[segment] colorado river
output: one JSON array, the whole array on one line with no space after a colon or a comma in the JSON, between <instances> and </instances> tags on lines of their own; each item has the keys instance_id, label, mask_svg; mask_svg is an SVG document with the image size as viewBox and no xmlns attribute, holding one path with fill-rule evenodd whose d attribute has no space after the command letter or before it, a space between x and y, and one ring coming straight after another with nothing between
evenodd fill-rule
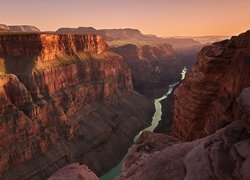
<instances>
[{"instance_id":1,"label":"colorado river","mask_svg":"<svg viewBox=\"0 0 250 180\"><path fill-rule=\"evenodd\" d=\"M158 124L161 119L162 113L162 106L160 102L161 101L164 99L166 99L172 92L175 86L179 84L179 82L177 82L170 85L169 86L168 91L161 97L157 99L156 98L154 102L155 108L155 112L153 117L152 120L151 126L148 127L144 129L136 136L135 135L134 141L136 140L143 131L152 131L156 128ZM109 172L104 175L105 176L100 177L100 180L114 180L119 174L121 170L123 160L120 163ZM187 71L187 69L185 66L181 73L182 77L181 78L182 81L184 79ZM122 158L125 159L126 155Z\"/></svg>"}]
</instances>

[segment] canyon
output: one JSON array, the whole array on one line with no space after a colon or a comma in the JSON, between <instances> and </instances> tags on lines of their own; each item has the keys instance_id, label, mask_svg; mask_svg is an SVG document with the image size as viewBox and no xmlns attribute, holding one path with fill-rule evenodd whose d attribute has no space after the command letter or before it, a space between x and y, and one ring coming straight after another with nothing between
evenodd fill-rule
<instances>
[{"instance_id":1,"label":"canyon","mask_svg":"<svg viewBox=\"0 0 250 180\"><path fill-rule=\"evenodd\" d=\"M186 77L180 85L175 89L174 96L173 123L171 137L165 134L148 132L143 132L139 138L129 150L128 157L123 166L122 171L118 179L125 179L127 180L140 179L148 180L153 179L171 179L175 180L184 179L202 179L206 180L213 179L249 179L250 175L249 171L250 163L249 153L250 145L250 92L249 75L250 65L249 61L250 47L250 30L235 37L204 47L198 56L197 61L191 71L187 73Z\"/></svg>"},{"instance_id":2,"label":"canyon","mask_svg":"<svg viewBox=\"0 0 250 180\"><path fill-rule=\"evenodd\" d=\"M250 30L232 38L205 46L191 39L160 38L142 33L133 29L103 29L97 30L91 27L63 28L54 33L44 33L32 26L15 27L0 25L0 31L5 33L0 35L0 158L0 179L7 179L75 179L97 179L118 164L130 148L118 179L221 179L249 179L250 120L250 62ZM143 129L151 126L154 109L151 99L162 100L162 118L154 133L147 131L139 133ZM190 69L185 78L180 76L184 65ZM195 53L201 49L195 64L193 60ZM174 93L166 92L168 86ZM139 138L131 145L135 136ZM210 37L206 38L201 41L209 41Z\"/></svg>"},{"instance_id":3,"label":"canyon","mask_svg":"<svg viewBox=\"0 0 250 180\"><path fill-rule=\"evenodd\" d=\"M168 87L168 85L178 81L181 79L180 74L183 68L182 64L178 58L170 44L164 44L151 46L149 45L142 45L142 46L131 44L121 46L111 47L113 51L121 55L130 68L131 69L132 77L133 84L136 91L149 97L161 97L165 92Z\"/></svg>"},{"instance_id":4,"label":"canyon","mask_svg":"<svg viewBox=\"0 0 250 180\"><path fill-rule=\"evenodd\" d=\"M122 157L133 140L134 136L142 129L150 124L153 111L153 105L147 98L133 91L131 72L122 57L111 51L100 35L72 35L66 34L30 33L28 34L5 34L0 36L0 96L1 100L0 109L0 149L1 153L0 160L0 169L1 179L46 179L53 173L64 166L73 162L78 162L86 165L97 174L100 175L114 166ZM114 148L117 151L109 151Z\"/></svg>"},{"instance_id":5,"label":"canyon","mask_svg":"<svg viewBox=\"0 0 250 180\"><path fill-rule=\"evenodd\" d=\"M163 40L159 42L155 42L156 37L147 36L142 34L139 30L135 29L102 29L98 30L92 27L81 27L77 28L61 28L57 30L57 33L78 34L88 33L93 34L101 34L107 41L110 46L111 50L122 56L125 61L128 65L131 70L133 84L136 91L142 94L152 97L152 98L161 97L166 90L169 84L176 82L180 79L180 73L183 68L182 62L177 58L177 55L171 45L162 39ZM145 39L148 41L142 44L140 42ZM129 39L133 39L133 43L129 42ZM180 43L182 42L180 39Z\"/></svg>"}]
</instances>

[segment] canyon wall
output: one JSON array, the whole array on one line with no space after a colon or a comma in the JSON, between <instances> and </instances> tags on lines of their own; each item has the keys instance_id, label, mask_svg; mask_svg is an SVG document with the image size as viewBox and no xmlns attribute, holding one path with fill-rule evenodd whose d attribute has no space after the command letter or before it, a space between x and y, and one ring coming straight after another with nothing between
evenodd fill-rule
<instances>
[{"instance_id":1,"label":"canyon wall","mask_svg":"<svg viewBox=\"0 0 250 180\"><path fill-rule=\"evenodd\" d=\"M118 179L134 180L141 179L145 180L158 179L170 179L177 180L181 179L194 180L205 179L203 180L218 179L242 179L246 180L250 178L249 168L250 164L250 105L250 31L249 31L231 39L216 43L206 47L200 52L197 63L187 75L184 80L175 91L174 96L175 100L174 105L174 123L172 129L172 133L173 137L162 134L158 134L150 132L144 132L129 150L128 157L123 166L122 171ZM192 142L181 142L179 139Z\"/></svg>"},{"instance_id":2,"label":"canyon wall","mask_svg":"<svg viewBox=\"0 0 250 180\"><path fill-rule=\"evenodd\" d=\"M134 92L132 83L130 70L120 56L108 50L106 44L99 35L67 35L45 34L23 34L19 35L0 35L0 97L1 101L0 108L0 167L1 179L44 179L60 168L72 162L78 162L86 164L96 173L100 175L111 168L120 161L137 132L149 124L151 120L153 106L146 98ZM111 151L112 147L117 151Z\"/></svg>"},{"instance_id":3,"label":"canyon wall","mask_svg":"<svg viewBox=\"0 0 250 180\"><path fill-rule=\"evenodd\" d=\"M9 31L9 27L8 26L4 24L0 24L0 32L8 32Z\"/></svg>"},{"instance_id":4,"label":"canyon wall","mask_svg":"<svg viewBox=\"0 0 250 180\"><path fill-rule=\"evenodd\" d=\"M7 36L0 36L0 40L1 44L0 49L0 54L6 56L17 57L21 57L34 56L36 61L40 61L53 60L59 56L63 54L71 55L75 55L79 52L91 52L100 54L102 52L108 47L100 35L73 35L59 34L42 34L34 33L32 34L15 34Z\"/></svg>"},{"instance_id":5,"label":"canyon wall","mask_svg":"<svg viewBox=\"0 0 250 180\"><path fill-rule=\"evenodd\" d=\"M175 82L179 81L181 77L180 73L183 68L182 64L177 57L171 45L167 44L157 45L145 45L141 46L132 44L116 47L112 47L112 50L121 55L124 59L130 68L132 73L132 77L133 83L135 90L145 95L155 97L159 97L166 92L168 85Z\"/></svg>"},{"instance_id":6,"label":"canyon wall","mask_svg":"<svg viewBox=\"0 0 250 180\"><path fill-rule=\"evenodd\" d=\"M240 118L241 114L237 106L236 99L243 89L250 86L250 31L248 31L236 37L204 47L198 56L198 60L190 72L188 72L184 81L175 91L174 114L173 120L172 135L180 139L188 141L201 138L213 133L217 130L225 126L231 122Z\"/></svg>"}]
</instances>

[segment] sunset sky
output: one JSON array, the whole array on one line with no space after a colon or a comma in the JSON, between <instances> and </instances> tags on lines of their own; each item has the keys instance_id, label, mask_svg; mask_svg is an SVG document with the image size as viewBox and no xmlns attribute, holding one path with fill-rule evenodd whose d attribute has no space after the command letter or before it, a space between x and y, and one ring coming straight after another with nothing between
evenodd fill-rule
<instances>
[{"instance_id":1,"label":"sunset sky","mask_svg":"<svg viewBox=\"0 0 250 180\"><path fill-rule=\"evenodd\" d=\"M68 27L91 26L97 28L125 28L127 27L140 29L144 34L155 34L161 36L180 36L203 35L236 35L250 28L250 0L88 0L1 0L0 5L0 23L9 25L16 24L20 25L23 24L35 25L42 30L55 30L61 27Z\"/></svg>"}]
</instances>

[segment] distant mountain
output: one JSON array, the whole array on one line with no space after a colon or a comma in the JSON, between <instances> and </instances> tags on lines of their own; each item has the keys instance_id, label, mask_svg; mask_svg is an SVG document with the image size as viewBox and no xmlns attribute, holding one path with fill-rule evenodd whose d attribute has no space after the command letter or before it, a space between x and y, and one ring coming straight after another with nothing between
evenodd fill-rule
<instances>
[{"instance_id":1,"label":"distant mountain","mask_svg":"<svg viewBox=\"0 0 250 180\"><path fill-rule=\"evenodd\" d=\"M146 35L144 35L137 29L126 28L124 29L101 29L101 31L104 31L106 35L112 37L114 39L118 39L135 38L142 38Z\"/></svg>"},{"instance_id":2,"label":"distant mountain","mask_svg":"<svg viewBox=\"0 0 250 180\"><path fill-rule=\"evenodd\" d=\"M227 39L229 39L232 37L230 36L177 36L174 38L185 39L194 39L196 41L200 42L202 44L209 44L220 41Z\"/></svg>"},{"instance_id":3,"label":"distant mountain","mask_svg":"<svg viewBox=\"0 0 250 180\"><path fill-rule=\"evenodd\" d=\"M1 24L0 25L0 32L8 32L9 31L9 27L7 25Z\"/></svg>"},{"instance_id":4,"label":"distant mountain","mask_svg":"<svg viewBox=\"0 0 250 180\"><path fill-rule=\"evenodd\" d=\"M146 45L149 44L163 44L167 43L172 45L174 49L177 49L191 47L199 45L201 45L201 43L191 38L166 38L158 37L155 35L149 34L151 35L146 35L137 29L128 28L122 29L96 29L92 27L79 27L77 28L61 28L56 31L58 33L82 34L98 34L103 35L104 39L107 41L111 41L111 44L118 45L133 44L137 44L136 41L137 43Z\"/></svg>"},{"instance_id":5,"label":"distant mountain","mask_svg":"<svg viewBox=\"0 0 250 180\"><path fill-rule=\"evenodd\" d=\"M15 32L41 32L40 29L36 28L38 27L27 25L12 25L14 26L9 26L9 30Z\"/></svg>"},{"instance_id":6,"label":"distant mountain","mask_svg":"<svg viewBox=\"0 0 250 180\"><path fill-rule=\"evenodd\" d=\"M78 34L101 34L105 33L92 27L79 27L77 28L60 28L55 32L59 33L63 33Z\"/></svg>"},{"instance_id":7,"label":"distant mountain","mask_svg":"<svg viewBox=\"0 0 250 180\"><path fill-rule=\"evenodd\" d=\"M140 30L127 28L125 29L100 29L98 30L92 27L79 27L77 28L60 28L55 32L60 33L78 34L98 34L103 35L103 37L107 40L121 39L130 38L141 38L145 36L139 31Z\"/></svg>"}]
</instances>

